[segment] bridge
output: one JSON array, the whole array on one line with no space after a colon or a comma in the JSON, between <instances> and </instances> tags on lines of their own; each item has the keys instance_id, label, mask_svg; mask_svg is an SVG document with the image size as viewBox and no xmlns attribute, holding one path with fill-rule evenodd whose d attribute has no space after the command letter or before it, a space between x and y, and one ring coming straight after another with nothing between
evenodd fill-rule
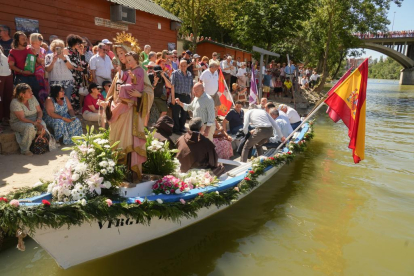
<instances>
[{"instance_id":1,"label":"bridge","mask_svg":"<svg viewBox=\"0 0 414 276\"><path fill-rule=\"evenodd\" d=\"M403 66L404 70L401 70L400 79L400 85L414 85L414 37L410 36L408 37L387 37L379 38L375 37L371 38L361 38L361 48L373 50L384 54L388 56L396 61Z\"/></svg>"}]
</instances>

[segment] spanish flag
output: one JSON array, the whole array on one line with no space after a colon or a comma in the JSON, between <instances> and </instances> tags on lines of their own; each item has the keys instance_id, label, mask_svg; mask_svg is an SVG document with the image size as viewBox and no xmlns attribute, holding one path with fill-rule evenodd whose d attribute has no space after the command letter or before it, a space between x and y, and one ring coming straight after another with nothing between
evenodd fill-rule
<instances>
[{"instance_id":1,"label":"spanish flag","mask_svg":"<svg viewBox=\"0 0 414 276\"><path fill-rule=\"evenodd\" d=\"M225 117L230 110L233 104L233 100L230 92L228 87L227 86L222 72L221 69L218 69L219 73L218 90L221 94L219 98L221 103L217 110L218 114Z\"/></svg>"},{"instance_id":2,"label":"spanish flag","mask_svg":"<svg viewBox=\"0 0 414 276\"><path fill-rule=\"evenodd\" d=\"M348 135L350 138L349 148L353 150L353 158L355 163L358 163L364 159L365 139L366 100L366 93L368 73L368 58L363 63L342 82L328 97L325 102L336 114L344 123L348 128Z\"/></svg>"}]
</instances>

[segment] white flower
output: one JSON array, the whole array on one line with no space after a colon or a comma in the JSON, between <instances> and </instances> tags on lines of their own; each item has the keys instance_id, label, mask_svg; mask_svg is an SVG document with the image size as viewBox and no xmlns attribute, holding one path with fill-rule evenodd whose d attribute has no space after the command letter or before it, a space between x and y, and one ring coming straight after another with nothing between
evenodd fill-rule
<instances>
[{"instance_id":1,"label":"white flower","mask_svg":"<svg viewBox=\"0 0 414 276\"><path fill-rule=\"evenodd\" d=\"M171 192L167 190L166 192L165 190L165 194L169 195L170 193Z\"/></svg>"},{"instance_id":2,"label":"white flower","mask_svg":"<svg viewBox=\"0 0 414 276\"><path fill-rule=\"evenodd\" d=\"M96 151L92 148L89 148L87 151L87 153L93 153Z\"/></svg>"},{"instance_id":3,"label":"white flower","mask_svg":"<svg viewBox=\"0 0 414 276\"><path fill-rule=\"evenodd\" d=\"M180 189L176 189L175 192L177 194L181 194L181 190Z\"/></svg>"},{"instance_id":4,"label":"white flower","mask_svg":"<svg viewBox=\"0 0 414 276\"><path fill-rule=\"evenodd\" d=\"M65 197L63 200L63 202L68 202L69 200L69 199Z\"/></svg>"},{"instance_id":5,"label":"white flower","mask_svg":"<svg viewBox=\"0 0 414 276\"><path fill-rule=\"evenodd\" d=\"M114 161L110 159L108 160L108 164L110 167L114 167L116 165Z\"/></svg>"},{"instance_id":6,"label":"white flower","mask_svg":"<svg viewBox=\"0 0 414 276\"><path fill-rule=\"evenodd\" d=\"M112 167L108 167L107 170L109 173L113 173L114 172L114 168Z\"/></svg>"},{"instance_id":7,"label":"white flower","mask_svg":"<svg viewBox=\"0 0 414 276\"><path fill-rule=\"evenodd\" d=\"M101 145L104 144L108 143L110 142L106 139L99 139L99 141L95 140L95 142Z\"/></svg>"},{"instance_id":8,"label":"white flower","mask_svg":"<svg viewBox=\"0 0 414 276\"><path fill-rule=\"evenodd\" d=\"M215 192L218 196L219 192L218 191Z\"/></svg>"},{"instance_id":9,"label":"white flower","mask_svg":"<svg viewBox=\"0 0 414 276\"><path fill-rule=\"evenodd\" d=\"M108 162L106 161L101 161L99 164L100 167L102 167L106 168L108 166Z\"/></svg>"},{"instance_id":10,"label":"white flower","mask_svg":"<svg viewBox=\"0 0 414 276\"><path fill-rule=\"evenodd\" d=\"M70 196L71 194L71 190L69 189L65 189L64 188L63 193L65 196Z\"/></svg>"},{"instance_id":11,"label":"white flower","mask_svg":"<svg viewBox=\"0 0 414 276\"><path fill-rule=\"evenodd\" d=\"M107 173L107 170L106 169L103 169L99 171L104 175L108 174Z\"/></svg>"},{"instance_id":12,"label":"white flower","mask_svg":"<svg viewBox=\"0 0 414 276\"><path fill-rule=\"evenodd\" d=\"M37 187L42 185L44 184L40 181L36 182L33 186L33 187Z\"/></svg>"},{"instance_id":13,"label":"white flower","mask_svg":"<svg viewBox=\"0 0 414 276\"><path fill-rule=\"evenodd\" d=\"M77 181L79 178L80 177L78 173L74 173L72 176L72 181Z\"/></svg>"},{"instance_id":14,"label":"white flower","mask_svg":"<svg viewBox=\"0 0 414 276\"><path fill-rule=\"evenodd\" d=\"M87 164L86 164L82 162L82 163L77 164L75 168L75 171L79 173L80 174L81 174L85 173L88 167Z\"/></svg>"},{"instance_id":15,"label":"white flower","mask_svg":"<svg viewBox=\"0 0 414 276\"><path fill-rule=\"evenodd\" d=\"M87 202L84 198L80 200L81 205L84 206L85 206Z\"/></svg>"},{"instance_id":16,"label":"white flower","mask_svg":"<svg viewBox=\"0 0 414 276\"><path fill-rule=\"evenodd\" d=\"M155 200L160 204L162 204L164 202L160 199Z\"/></svg>"},{"instance_id":17,"label":"white flower","mask_svg":"<svg viewBox=\"0 0 414 276\"><path fill-rule=\"evenodd\" d=\"M111 184L109 181L105 181L104 183L103 181L103 188L109 189L112 185Z\"/></svg>"},{"instance_id":18,"label":"white flower","mask_svg":"<svg viewBox=\"0 0 414 276\"><path fill-rule=\"evenodd\" d=\"M49 184L48 187L47 191L48 193L52 193L52 191L55 185L55 182L53 182Z\"/></svg>"},{"instance_id":19,"label":"white flower","mask_svg":"<svg viewBox=\"0 0 414 276\"><path fill-rule=\"evenodd\" d=\"M104 145L104 149L105 148L109 149L110 147L110 145Z\"/></svg>"},{"instance_id":20,"label":"white flower","mask_svg":"<svg viewBox=\"0 0 414 276\"><path fill-rule=\"evenodd\" d=\"M186 192L190 191L190 188L185 188L184 191Z\"/></svg>"}]
</instances>

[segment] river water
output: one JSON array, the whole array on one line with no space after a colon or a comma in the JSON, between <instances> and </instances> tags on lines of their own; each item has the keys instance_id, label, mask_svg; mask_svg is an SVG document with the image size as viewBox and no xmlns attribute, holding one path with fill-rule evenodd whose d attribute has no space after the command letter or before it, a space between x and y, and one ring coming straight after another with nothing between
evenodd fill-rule
<instances>
[{"instance_id":1,"label":"river water","mask_svg":"<svg viewBox=\"0 0 414 276\"><path fill-rule=\"evenodd\" d=\"M0 275L117 275L121 274L144 275L414 275L414 86L399 86L397 81L368 80L367 109L366 159L359 164L353 164L351 152L348 148L347 130L342 123L334 124L323 111L319 112L315 126L316 137L311 143L309 149L260 188L227 210L197 224L163 238L93 261L65 270L60 269L49 255L32 240L26 239L26 252L20 252L12 246L0 252Z\"/></svg>"}]
</instances>

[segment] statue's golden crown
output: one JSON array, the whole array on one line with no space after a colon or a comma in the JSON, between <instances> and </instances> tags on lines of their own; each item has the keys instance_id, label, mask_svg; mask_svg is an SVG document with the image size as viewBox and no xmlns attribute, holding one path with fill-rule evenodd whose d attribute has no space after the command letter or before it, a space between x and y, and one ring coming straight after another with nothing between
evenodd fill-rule
<instances>
[{"instance_id":1,"label":"statue's golden crown","mask_svg":"<svg viewBox=\"0 0 414 276\"><path fill-rule=\"evenodd\" d=\"M132 33L125 33L125 31L121 32L123 33L117 33L117 35L114 39L114 44L117 45L124 45L132 49L130 50L140 54L141 50L139 46L138 40L134 38L131 34Z\"/></svg>"}]
</instances>

